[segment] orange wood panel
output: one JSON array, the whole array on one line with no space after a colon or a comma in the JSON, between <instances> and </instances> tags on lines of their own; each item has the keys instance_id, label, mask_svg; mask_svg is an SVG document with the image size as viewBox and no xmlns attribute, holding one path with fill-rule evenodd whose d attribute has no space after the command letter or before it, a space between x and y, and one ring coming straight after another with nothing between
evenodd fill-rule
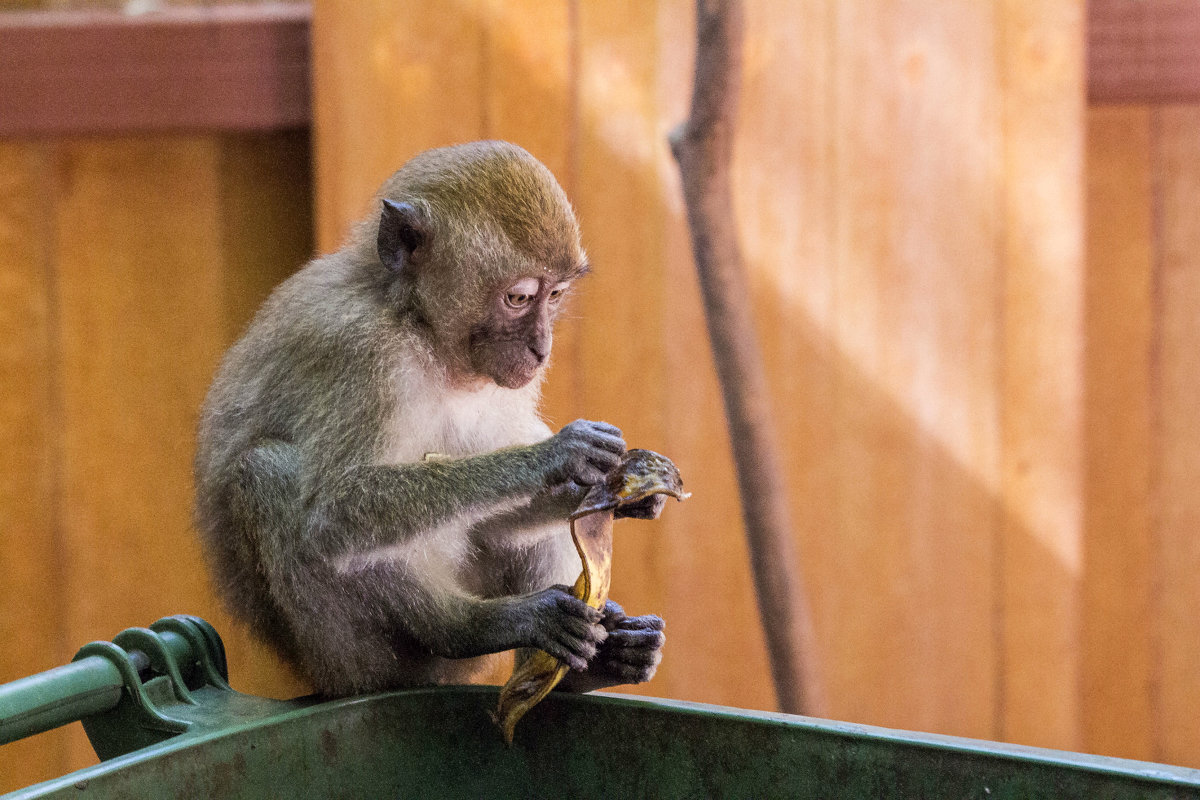
<instances>
[{"instance_id":1,"label":"orange wood panel","mask_svg":"<svg viewBox=\"0 0 1200 800\"><path fill-rule=\"evenodd\" d=\"M42 145L0 142L0 643L0 683L58 666L65 656L61 610L66 589L62 584L55 512L56 480L53 461L56 448L54 400L53 268L48 254L48 201L44 189L48 148ZM0 748L0 794L61 773L65 765L65 733L56 731Z\"/></svg>"},{"instance_id":2,"label":"orange wood panel","mask_svg":"<svg viewBox=\"0 0 1200 800\"><path fill-rule=\"evenodd\" d=\"M211 139L195 137L137 140L77 141L64 145L60 167L61 193L56 210L59 326L62 353L62 480L61 507L66 574L68 640L75 644L111 636L124 628L184 610L206 596L206 578L190 523L192 442L196 416L222 337L220 255L216 145ZM95 760L82 736L74 741L72 767Z\"/></svg>"},{"instance_id":3,"label":"orange wood panel","mask_svg":"<svg viewBox=\"0 0 1200 800\"><path fill-rule=\"evenodd\" d=\"M1159 524L1156 558L1158 619L1154 637L1159 659L1158 668L1146 677L1158 688L1160 748L1156 755L1168 762L1200 767L1200 647L1200 504L1195 481L1200 472L1200 423L1196 408L1200 389L1200 229L1196 212L1200 189L1200 106L1185 106L1157 109L1154 178L1158 188L1158 221L1159 273L1156 294L1158 321L1157 427L1158 489L1156 510Z\"/></svg>"},{"instance_id":4,"label":"orange wood panel","mask_svg":"<svg viewBox=\"0 0 1200 800\"><path fill-rule=\"evenodd\" d=\"M1071 749L1080 745L1079 702L1080 589L1082 564L1083 220L1083 3L1078 0L1006 0L997 5L997 37L1003 44L998 61L1003 83L1003 155L1000 194L1002 270L998 312L1001 327L1002 491L1005 508L999 555L1003 589L1000 639L1002 679L998 735L1005 740Z\"/></svg>"},{"instance_id":5,"label":"orange wood panel","mask_svg":"<svg viewBox=\"0 0 1200 800\"><path fill-rule=\"evenodd\" d=\"M827 671L835 716L887 725L979 736L992 735L996 697L995 589L994 582L1000 437L996 391L999 366L997 200L1005 178L996 168L1004 87L994 69L1000 47L992 9L982 4L860 2L837 4L833 42L834 125L828 136L833 159L834 269L828 354L835 376L830 457L834 474L834 538L823 547L822 603L831 604Z\"/></svg>"},{"instance_id":6,"label":"orange wood panel","mask_svg":"<svg viewBox=\"0 0 1200 800\"><path fill-rule=\"evenodd\" d=\"M229 638L234 684L264 694L291 695L303 689L229 621L216 603L191 525L191 462L197 413L221 353L270 286L295 267L311 249L303 140L273 148L271 136L229 141L199 136L69 142L63 146L57 209L58 335L61 342L62 519L68 640L74 646L171 613L196 612L212 619ZM90 747L76 738L72 754L73 767L91 760Z\"/></svg>"},{"instance_id":7,"label":"orange wood panel","mask_svg":"<svg viewBox=\"0 0 1200 800\"><path fill-rule=\"evenodd\" d=\"M648 577L658 584L669 633L668 658L672 659L664 688L672 696L753 708L775 709L775 701L752 579L721 394L711 353L676 164L662 149L666 133L687 118L690 108L695 37L692 2L660 3L657 19L659 42L657 65L658 140L652 142L657 155L652 170L658 177L665 221L661 236L661 262L647 261L642 269L663 272L662 329L664 399L663 438L665 451L679 463L692 498L685 505L667 508L655 573ZM755 50L773 35L771 20L747 19L745 48ZM746 199L744 184L735 182L735 204ZM745 162L735 158L735 180L745 174ZM751 94L742 107L755 108L758 98ZM772 79L761 73L754 77L770 85ZM754 86L754 78L744 77L746 87Z\"/></svg>"},{"instance_id":8,"label":"orange wood panel","mask_svg":"<svg viewBox=\"0 0 1200 800\"><path fill-rule=\"evenodd\" d=\"M481 138L484 134L485 103L481 91L485 75L484 44L487 0L460 0L453 3L429 0L399 3L360 3L349 0L317 0L314 4L313 35L314 126L317 245L323 253L337 248L351 225L368 211L375 190L407 157L428 148Z\"/></svg>"},{"instance_id":9,"label":"orange wood panel","mask_svg":"<svg viewBox=\"0 0 1200 800\"><path fill-rule=\"evenodd\" d=\"M798 567L807 587L805 600L811 606L815 637L805 654L815 672L817 703L808 712L822 716L832 714L849 695L830 696L829 688L838 671L829 669L833 643L840 639L841 618L838 609L842 582L833 568L839 551L835 499L837 490L832 419L836 411L832 327L835 312L833 119L836 98L830 88L834 71L833 2L821 1L799 5L787 2L747 3L743 94L735 150L736 207L764 362L770 380L797 542ZM725 484L719 488L726 504L718 518L737 519L741 510ZM719 403L706 413L720 420ZM680 353L681 371L688 369L686 354ZM753 643L757 662L764 646ZM689 297L684 301L695 306L700 300Z\"/></svg>"},{"instance_id":10,"label":"orange wood panel","mask_svg":"<svg viewBox=\"0 0 1200 800\"><path fill-rule=\"evenodd\" d=\"M1157 757L1152 676L1155 667L1152 640L1154 537L1152 438L1153 423L1154 267L1155 255L1151 160L1151 110L1144 106L1093 108L1088 112L1087 145L1086 406L1085 580L1083 585L1082 698L1083 746L1087 751L1148 760Z\"/></svg>"}]
</instances>

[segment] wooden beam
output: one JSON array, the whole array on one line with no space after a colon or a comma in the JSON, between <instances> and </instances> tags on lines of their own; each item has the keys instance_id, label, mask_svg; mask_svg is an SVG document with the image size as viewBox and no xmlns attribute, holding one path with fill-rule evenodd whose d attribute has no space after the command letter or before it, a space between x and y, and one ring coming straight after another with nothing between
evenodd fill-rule
<instances>
[{"instance_id":1,"label":"wooden beam","mask_svg":"<svg viewBox=\"0 0 1200 800\"><path fill-rule=\"evenodd\" d=\"M23 137L139 131L266 130L308 126L310 120L309 43L310 6L306 3L271 3L256 5L174 8L138 15L107 11L23 12L0 15L0 137Z\"/></svg>"},{"instance_id":2,"label":"wooden beam","mask_svg":"<svg viewBox=\"0 0 1200 800\"><path fill-rule=\"evenodd\" d=\"M1200 101L1200 3L1195 0L1088 0L1088 99L1091 104L1119 103L1184 103Z\"/></svg>"},{"instance_id":3,"label":"wooden beam","mask_svg":"<svg viewBox=\"0 0 1200 800\"><path fill-rule=\"evenodd\" d=\"M0 14L0 137L28 137L133 132L207 130L265 130L307 127L311 122L309 33L312 9L305 1L261 4L169 8L136 16L113 11L37 11ZM1088 96L1091 103L1200 102L1200 11L1197 0L1089 0Z\"/></svg>"}]
</instances>

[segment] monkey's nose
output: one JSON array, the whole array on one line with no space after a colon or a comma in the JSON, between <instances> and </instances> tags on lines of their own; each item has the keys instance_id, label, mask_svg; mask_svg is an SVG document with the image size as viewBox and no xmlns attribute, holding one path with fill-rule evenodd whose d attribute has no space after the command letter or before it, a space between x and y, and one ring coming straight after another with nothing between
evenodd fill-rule
<instances>
[{"instance_id":1,"label":"monkey's nose","mask_svg":"<svg viewBox=\"0 0 1200 800\"><path fill-rule=\"evenodd\" d=\"M548 356L548 349L544 349L533 345L529 345L529 350L536 360L539 365L545 362L545 361Z\"/></svg>"}]
</instances>

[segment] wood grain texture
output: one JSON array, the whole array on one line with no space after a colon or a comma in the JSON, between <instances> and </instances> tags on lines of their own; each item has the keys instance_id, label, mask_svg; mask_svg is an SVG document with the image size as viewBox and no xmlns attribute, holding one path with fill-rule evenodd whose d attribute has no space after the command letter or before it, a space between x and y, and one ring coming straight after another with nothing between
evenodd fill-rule
<instances>
[{"instance_id":1,"label":"wood grain texture","mask_svg":"<svg viewBox=\"0 0 1200 800\"><path fill-rule=\"evenodd\" d=\"M485 104L483 99L485 14L488 0L467 0L450 4L433 0L398 3L359 3L348 0L318 0L314 5L313 32L314 127L317 246L323 253L337 248L352 224L371 208L371 199L382 181L411 155L432 147L479 139L485 135Z\"/></svg>"},{"instance_id":2,"label":"wood grain texture","mask_svg":"<svg viewBox=\"0 0 1200 800\"><path fill-rule=\"evenodd\" d=\"M1155 562L1157 574L1155 644L1160 664L1149 676L1159 693L1158 724L1161 740L1156 755L1169 762L1200 766L1200 717L1194 712L1200 705L1200 537L1200 499L1195 490L1196 475L1200 474L1200 427L1195 409L1200 383L1200 231L1195 210L1200 192L1200 106L1168 107L1157 110L1154 172L1158 191L1157 243L1159 248L1158 279L1155 298L1158 323L1156 438L1158 464L1157 509L1159 526Z\"/></svg>"},{"instance_id":3,"label":"wood grain texture","mask_svg":"<svg viewBox=\"0 0 1200 800\"><path fill-rule=\"evenodd\" d=\"M1153 380L1156 329L1154 208L1151 135L1153 112L1146 106L1092 108L1088 114L1086 333L1086 387L1085 560L1081 665L1083 745L1088 751L1139 759L1157 759L1155 664L1152 627L1145 623L1154 617L1155 515L1153 481L1155 474L1153 438L1156 393Z\"/></svg>"},{"instance_id":4,"label":"wood grain texture","mask_svg":"<svg viewBox=\"0 0 1200 800\"><path fill-rule=\"evenodd\" d=\"M0 14L0 136L57 136L87 133L128 133L133 131L278 129L307 126L310 118L309 95L308 6L300 3L217 4L213 6L162 8L145 15L98 9Z\"/></svg>"},{"instance_id":5,"label":"wood grain texture","mask_svg":"<svg viewBox=\"0 0 1200 800\"><path fill-rule=\"evenodd\" d=\"M0 653L0 683L59 665L66 655L61 607L65 599L58 569L61 555L55 504L57 489L54 461L57 447L53 415L55 348L53 309L53 266L50 259L47 203L41 191L46 178L47 148L41 145L0 142L0 639L5 645ZM61 773L66 767L66 732L56 731L0 748L0 794Z\"/></svg>"},{"instance_id":6,"label":"wood grain texture","mask_svg":"<svg viewBox=\"0 0 1200 800\"><path fill-rule=\"evenodd\" d=\"M1200 43L1200 5L1190 0L1090 0L1087 4L1088 20L1087 70L1088 74L1088 100L1093 103L1194 103L1200 100L1200 61L1195 57Z\"/></svg>"},{"instance_id":7,"label":"wood grain texture","mask_svg":"<svg viewBox=\"0 0 1200 800\"><path fill-rule=\"evenodd\" d=\"M63 520L68 641L108 638L131 624L143 624L187 608L202 593L206 580L196 540L190 531L192 438L197 414L221 332L219 216L217 190L217 146L210 138L195 137L142 140L78 141L64 144L61 165L61 195L56 206L59 320L62 349L62 491L60 512ZM92 757L86 741L78 739L71 757L77 767Z\"/></svg>"},{"instance_id":8,"label":"wood grain texture","mask_svg":"<svg viewBox=\"0 0 1200 800\"><path fill-rule=\"evenodd\" d=\"M1002 405L1001 495L1005 514L998 542L1002 617L999 637L1001 672L997 733L1004 740L1070 749L1080 746L1079 676L1080 584L1082 578L1083 472L1082 432L1083 394L1083 4L1074 0L1005 0L997 5L1003 92L1003 180L997 188L1004 227L1000 241L1002 268L997 322L1001 325L999 401Z\"/></svg>"},{"instance_id":9,"label":"wood grain texture","mask_svg":"<svg viewBox=\"0 0 1200 800\"><path fill-rule=\"evenodd\" d=\"M815 694L813 714L836 714L850 698L831 663L841 619L837 608L845 600L844 583L826 565L836 564L840 538L834 499L837 495L833 426L836 404L835 344L830 335L834 318L835 233L833 133L837 94L830 88L836 71L833 2L764 2L747 4L742 105L735 142L735 209L742 234L742 250L785 463L786 492L791 504L799 574L813 615L813 640L804 653ZM722 462L720 474L709 477L717 519L734 520L739 512ZM687 350L677 349L673 370L682 375L696 372ZM755 647L754 670L760 669L758 631L747 631L744 647ZM700 301L689 293L679 301L699 313ZM693 276L670 276L672 286L695 283ZM705 405L703 414L719 419L720 405ZM703 396L709 397L710 367L705 363Z\"/></svg>"},{"instance_id":10,"label":"wood grain texture","mask_svg":"<svg viewBox=\"0 0 1200 800\"><path fill-rule=\"evenodd\" d=\"M834 312L829 331L836 382L832 423L837 541L831 548L842 624L830 643L831 693L842 698L838 713L883 724L986 736L993 734L998 652L992 636L995 602L993 537L998 521L998 457L1003 444L997 422L998 327L995 312L1001 265L996 251L995 200L1006 184L994 166L1001 135L997 113L1004 96L995 68L1001 47L989 8L969 4L863 2L836 6L835 127L830 134L834 155Z\"/></svg>"}]
</instances>

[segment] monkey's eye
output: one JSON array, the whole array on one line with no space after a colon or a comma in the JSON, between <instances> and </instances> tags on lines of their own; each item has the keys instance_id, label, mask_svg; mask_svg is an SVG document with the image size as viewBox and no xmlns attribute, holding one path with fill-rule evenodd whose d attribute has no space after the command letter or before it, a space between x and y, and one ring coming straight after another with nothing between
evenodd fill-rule
<instances>
[{"instance_id":1,"label":"monkey's eye","mask_svg":"<svg viewBox=\"0 0 1200 800\"><path fill-rule=\"evenodd\" d=\"M536 279L526 278L509 287L505 294L504 299L506 305L514 309L523 309L533 302L540 288L540 284Z\"/></svg>"},{"instance_id":2,"label":"monkey's eye","mask_svg":"<svg viewBox=\"0 0 1200 800\"><path fill-rule=\"evenodd\" d=\"M552 303L560 301L566 294L569 287L568 283L564 282L554 286L549 293L549 299Z\"/></svg>"},{"instance_id":3,"label":"monkey's eye","mask_svg":"<svg viewBox=\"0 0 1200 800\"><path fill-rule=\"evenodd\" d=\"M508 305L514 308L520 308L526 306L533 299L532 295L521 293L510 293L506 295L506 301Z\"/></svg>"}]
</instances>

